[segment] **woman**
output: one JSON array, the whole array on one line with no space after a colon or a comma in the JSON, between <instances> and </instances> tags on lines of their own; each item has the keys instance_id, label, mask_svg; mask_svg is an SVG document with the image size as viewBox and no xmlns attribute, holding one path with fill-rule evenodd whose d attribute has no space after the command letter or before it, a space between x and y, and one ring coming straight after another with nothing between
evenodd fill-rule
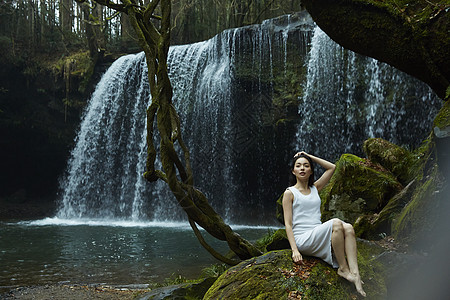
<instances>
[{"instance_id":1,"label":"woman","mask_svg":"<svg viewBox=\"0 0 450 300\"><path fill-rule=\"evenodd\" d=\"M321 201L318 194L331 178L335 169L335 165L325 160L299 151L294 157L291 169L293 182L293 186L289 187L285 192L282 200L286 232L292 251L292 258L295 263L302 263L302 254L320 258L337 269L338 274L354 284L358 293L365 297L366 295L363 289L357 262L357 251L355 234L352 225L337 219L333 219L321 224L321 214L320 209ZM326 170L319 179L314 182L314 161Z\"/></svg>"}]
</instances>

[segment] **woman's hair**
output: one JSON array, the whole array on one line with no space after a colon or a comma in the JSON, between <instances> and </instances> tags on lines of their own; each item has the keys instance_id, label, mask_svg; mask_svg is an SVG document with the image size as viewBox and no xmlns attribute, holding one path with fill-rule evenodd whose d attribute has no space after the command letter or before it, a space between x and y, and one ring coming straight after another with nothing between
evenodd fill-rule
<instances>
[{"instance_id":1,"label":"woman's hair","mask_svg":"<svg viewBox=\"0 0 450 300\"><path fill-rule=\"evenodd\" d=\"M311 171L312 171L308 181L308 186L313 186L315 181L314 178L314 174L315 174L314 170L314 166L311 158L308 156L304 154L299 154L301 155L297 155L294 157L290 167L290 184L291 186L296 184L297 182L297 180L294 174L292 174L292 172L294 169L296 161L300 158L303 157L307 159L310 165Z\"/></svg>"}]
</instances>

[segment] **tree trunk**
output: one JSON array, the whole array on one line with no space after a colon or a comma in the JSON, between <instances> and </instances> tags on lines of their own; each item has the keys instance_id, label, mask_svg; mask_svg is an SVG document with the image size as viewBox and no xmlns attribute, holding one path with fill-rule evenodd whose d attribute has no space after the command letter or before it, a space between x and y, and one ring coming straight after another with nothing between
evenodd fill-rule
<instances>
[{"instance_id":1,"label":"tree trunk","mask_svg":"<svg viewBox=\"0 0 450 300\"><path fill-rule=\"evenodd\" d=\"M148 76L152 101L147 111L147 137L148 153L146 170L144 177L151 182L162 180L166 182L180 205L185 211L194 230L193 222L197 223L213 236L221 240L227 241L230 248L240 259L245 259L262 254L257 248L234 232L213 209L209 204L206 196L193 186L193 176L190 164L189 152L182 138L180 121L177 113L172 103L172 86L168 75L167 58L170 42L170 26L171 0L151 0L144 9L136 6L129 0L122 0L123 5L112 4L107 0L95 0L99 3L127 13L131 24L137 35L139 43L144 51L148 68ZM153 142L153 130L155 122L160 135L160 154L163 170L155 170L156 148ZM176 142L181 149L183 156L179 156L175 149ZM161 17L155 16L155 10L159 4ZM151 22L150 18L157 19L157 27ZM227 263L237 263L224 259L220 259ZM204 247L211 252L210 247ZM215 250L213 255L217 257ZM199 241L203 243L200 237Z\"/></svg>"}]
</instances>

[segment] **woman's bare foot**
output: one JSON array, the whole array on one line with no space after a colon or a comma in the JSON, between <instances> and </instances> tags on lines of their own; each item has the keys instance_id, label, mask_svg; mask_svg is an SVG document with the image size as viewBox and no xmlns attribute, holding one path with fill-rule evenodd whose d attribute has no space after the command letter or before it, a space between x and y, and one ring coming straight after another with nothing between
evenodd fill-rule
<instances>
[{"instance_id":1,"label":"woman's bare foot","mask_svg":"<svg viewBox=\"0 0 450 300\"><path fill-rule=\"evenodd\" d=\"M357 291L361 296L366 297L366 294L362 287L363 282L362 281L359 275L360 274L353 274L348 270L341 269L339 268L337 272L339 276L340 276L353 283L354 284Z\"/></svg>"},{"instance_id":2,"label":"woman's bare foot","mask_svg":"<svg viewBox=\"0 0 450 300\"><path fill-rule=\"evenodd\" d=\"M353 276L348 269L343 269L339 268L337 271L338 275L342 277L351 282L353 282L354 278Z\"/></svg>"},{"instance_id":3,"label":"woman's bare foot","mask_svg":"<svg viewBox=\"0 0 450 300\"><path fill-rule=\"evenodd\" d=\"M362 281L359 275L360 274L354 276L355 280L353 283L355 284L355 286L357 291L361 296L366 297L366 294L362 287L363 282Z\"/></svg>"}]
</instances>

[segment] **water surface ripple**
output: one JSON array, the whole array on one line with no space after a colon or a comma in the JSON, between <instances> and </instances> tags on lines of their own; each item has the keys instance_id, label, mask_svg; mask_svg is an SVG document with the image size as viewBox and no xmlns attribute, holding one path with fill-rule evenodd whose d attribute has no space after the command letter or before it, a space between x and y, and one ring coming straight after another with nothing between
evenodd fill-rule
<instances>
[{"instance_id":1,"label":"water surface ripple","mask_svg":"<svg viewBox=\"0 0 450 300\"><path fill-rule=\"evenodd\" d=\"M217 262L197 241L188 223L158 222L137 223L116 221L112 222L95 220L64 220L54 218L29 222L0 223L0 289L4 290L14 287L21 286L51 284L60 282L80 283L130 284L156 282L160 282L174 273L193 278L200 276L201 269ZM266 234L271 228L265 227L231 226L251 242ZM227 250L226 244L210 237L204 231L205 239L224 254Z\"/></svg>"}]
</instances>

